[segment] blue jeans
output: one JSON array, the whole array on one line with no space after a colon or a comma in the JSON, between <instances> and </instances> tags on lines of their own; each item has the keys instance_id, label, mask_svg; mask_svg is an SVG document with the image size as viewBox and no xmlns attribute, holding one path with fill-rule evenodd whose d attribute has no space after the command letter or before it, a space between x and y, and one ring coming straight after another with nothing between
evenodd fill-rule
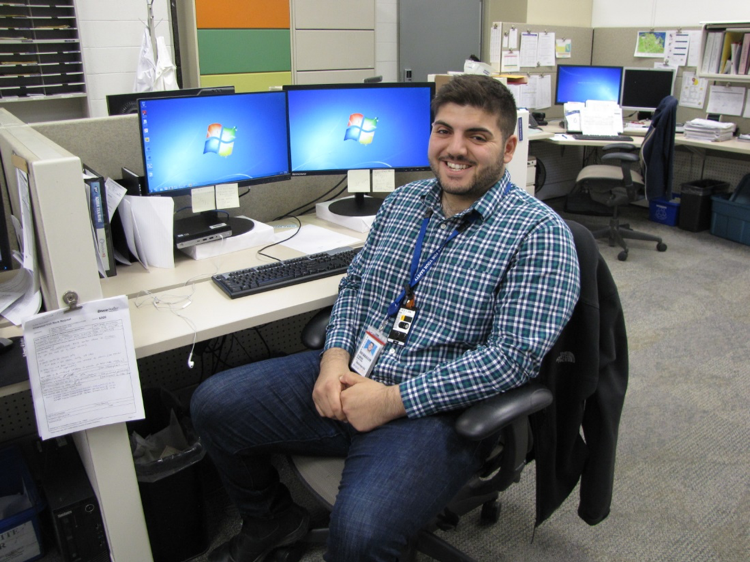
<instances>
[{"instance_id":1,"label":"blue jeans","mask_svg":"<svg viewBox=\"0 0 750 562\"><path fill-rule=\"evenodd\" d=\"M453 427L456 414L443 414L417 419L400 418L370 432L360 433L348 424L321 417L313 405L312 392L319 370L319 351L313 351L238 367L218 374L205 381L194 393L191 403L192 420L232 499L243 517L266 517L282 513L291 505L291 497L270 461L270 455L279 453L347 457L338 496L331 516L326 561L396 560L408 541L443 508L478 468L489 444L472 442L459 438Z\"/></svg>"}]
</instances>

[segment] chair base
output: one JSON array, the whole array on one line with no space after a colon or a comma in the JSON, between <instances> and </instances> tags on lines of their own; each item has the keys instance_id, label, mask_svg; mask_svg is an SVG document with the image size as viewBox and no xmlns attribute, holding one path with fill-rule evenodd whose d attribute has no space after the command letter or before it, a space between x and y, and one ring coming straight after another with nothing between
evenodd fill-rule
<instances>
[{"instance_id":1,"label":"chair base","mask_svg":"<svg viewBox=\"0 0 750 562\"><path fill-rule=\"evenodd\" d=\"M629 250L628 246L624 240L629 239L657 242L656 249L661 252L666 251L668 247L663 242L661 237L633 230L632 230L628 224L620 224L619 220L616 215L609 221L609 226L598 229L592 231L594 238L607 238L610 247L619 246L624 249L618 255L619 261L626 261L628 256Z\"/></svg>"}]
</instances>

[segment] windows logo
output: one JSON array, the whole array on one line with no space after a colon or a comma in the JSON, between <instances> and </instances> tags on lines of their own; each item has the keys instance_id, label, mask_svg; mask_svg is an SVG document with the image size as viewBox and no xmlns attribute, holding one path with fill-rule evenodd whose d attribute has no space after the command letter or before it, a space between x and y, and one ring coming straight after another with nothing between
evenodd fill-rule
<instances>
[{"instance_id":1,"label":"windows logo","mask_svg":"<svg viewBox=\"0 0 750 562\"><path fill-rule=\"evenodd\" d=\"M224 128L221 124L215 123L208 126L207 140L204 145L204 154L211 152L226 157L232 154L236 133L236 127L232 128Z\"/></svg>"},{"instance_id":2,"label":"windows logo","mask_svg":"<svg viewBox=\"0 0 750 562\"><path fill-rule=\"evenodd\" d=\"M353 140L357 141L361 144L371 144L373 139L378 120L377 118L370 119L365 117L359 113L355 113L350 115L348 124L345 135L344 140Z\"/></svg>"}]
</instances>

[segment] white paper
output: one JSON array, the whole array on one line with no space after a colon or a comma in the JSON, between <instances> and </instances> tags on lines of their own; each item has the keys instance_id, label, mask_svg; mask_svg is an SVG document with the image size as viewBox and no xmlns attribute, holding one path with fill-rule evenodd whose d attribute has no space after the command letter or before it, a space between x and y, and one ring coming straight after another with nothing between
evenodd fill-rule
<instances>
[{"instance_id":1,"label":"white paper","mask_svg":"<svg viewBox=\"0 0 750 562\"><path fill-rule=\"evenodd\" d=\"M518 72L520 69L519 55L518 51L513 50L513 51L507 50L509 51L503 51L502 55L501 72L504 73L509 73Z\"/></svg>"},{"instance_id":2,"label":"white paper","mask_svg":"<svg viewBox=\"0 0 750 562\"><path fill-rule=\"evenodd\" d=\"M170 197L148 197L126 196L124 200L129 200L137 236L136 240L140 239L142 245L138 247L139 254L149 266L164 268L174 268L174 242L173 235L174 213L174 200Z\"/></svg>"},{"instance_id":3,"label":"white paper","mask_svg":"<svg viewBox=\"0 0 750 562\"><path fill-rule=\"evenodd\" d=\"M38 270L36 262L36 251L34 231L28 180L28 173L16 167L16 175L21 212L21 219L11 215L11 221L15 230L20 252L13 252L14 257L21 265L21 269L12 280L6 281L0 288L0 314L15 325L21 325L26 319L39 311L41 307L41 296Z\"/></svg>"},{"instance_id":4,"label":"white paper","mask_svg":"<svg viewBox=\"0 0 750 562\"><path fill-rule=\"evenodd\" d=\"M745 107L743 115L744 118L750 118L750 89L748 89L747 93L747 97L745 105Z\"/></svg>"},{"instance_id":5,"label":"white paper","mask_svg":"<svg viewBox=\"0 0 750 562\"><path fill-rule=\"evenodd\" d=\"M312 254L348 246L354 246L360 243L359 239L336 233L330 230L314 225L304 225L298 234L286 242L280 244L306 254ZM283 240L289 237L289 231L283 231L274 235L278 241Z\"/></svg>"},{"instance_id":6,"label":"white paper","mask_svg":"<svg viewBox=\"0 0 750 562\"><path fill-rule=\"evenodd\" d=\"M518 50L518 29L512 26L508 33L507 40L507 45L503 45L509 49Z\"/></svg>"},{"instance_id":7,"label":"white paper","mask_svg":"<svg viewBox=\"0 0 750 562\"><path fill-rule=\"evenodd\" d=\"M502 49L502 40L503 36L502 31L502 23L498 22L493 22L491 29L490 40L490 63L496 71L500 71L500 65Z\"/></svg>"},{"instance_id":8,"label":"white paper","mask_svg":"<svg viewBox=\"0 0 750 562\"><path fill-rule=\"evenodd\" d=\"M562 59L563 58L571 58L572 52L572 40L569 38L560 38L556 40L556 46L555 50L556 58Z\"/></svg>"},{"instance_id":9,"label":"white paper","mask_svg":"<svg viewBox=\"0 0 750 562\"><path fill-rule=\"evenodd\" d=\"M238 183L228 183L216 185L216 209L227 209L240 207L238 188Z\"/></svg>"},{"instance_id":10,"label":"white paper","mask_svg":"<svg viewBox=\"0 0 750 562\"><path fill-rule=\"evenodd\" d=\"M704 107L706 94L708 89L708 80L703 78L697 78L695 72L685 71L683 73L681 89L679 101L679 105L685 107L689 107L701 109Z\"/></svg>"},{"instance_id":11,"label":"white paper","mask_svg":"<svg viewBox=\"0 0 750 562\"><path fill-rule=\"evenodd\" d=\"M707 110L708 113L716 113L724 115L732 115L741 116L743 107L745 94L745 88L740 86L728 86L712 85L709 91L709 98Z\"/></svg>"},{"instance_id":12,"label":"white paper","mask_svg":"<svg viewBox=\"0 0 750 562\"><path fill-rule=\"evenodd\" d=\"M539 34L537 53L537 61L539 66L555 66L555 33L546 32Z\"/></svg>"},{"instance_id":13,"label":"white paper","mask_svg":"<svg viewBox=\"0 0 750 562\"><path fill-rule=\"evenodd\" d=\"M395 170L391 169L377 169L372 171L372 189L373 193L393 192L395 189Z\"/></svg>"},{"instance_id":14,"label":"white paper","mask_svg":"<svg viewBox=\"0 0 750 562\"><path fill-rule=\"evenodd\" d=\"M130 253L134 256L145 269L149 269L148 263L144 260L143 243L140 237L133 215L130 199L126 196L122 200L120 208L120 216L127 243Z\"/></svg>"},{"instance_id":15,"label":"white paper","mask_svg":"<svg viewBox=\"0 0 750 562\"><path fill-rule=\"evenodd\" d=\"M123 198L127 192L126 188L114 180L108 177L105 181L105 189L108 214L110 222L111 222L115 212Z\"/></svg>"},{"instance_id":16,"label":"white paper","mask_svg":"<svg viewBox=\"0 0 750 562\"><path fill-rule=\"evenodd\" d=\"M613 102L606 102L591 100L586 103L586 107L581 110L581 129L583 134L602 135L612 135L621 132L623 127L622 115L622 111L618 104Z\"/></svg>"},{"instance_id":17,"label":"white paper","mask_svg":"<svg viewBox=\"0 0 750 562\"><path fill-rule=\"evenodd\" d=\"M127 297L120 296L107 299L85 303L75 310L62 309L38 315L23 323L24 341L38 431L43 440L95 427L145 418L144 414Z\"/></svg>"},{"instance_id":18,"label":"white paper","mask_svg":"<svg viewBox=\"0 0 750 562\"><path fill-rule=\"evenodd\" d=\"M701 34L701 30L688 30L690 31L682 32L689 36L690 43L687 62L686 61L686 66L693 67L697 67L700 56Z\"/></svg>"},{"instance_id":19,"label":"white paper","mask_svg":"<svg viewBox=\"0 0 750 562\"><path fill-rule=\"evenodd\" d=\"M350 193L370 193L370 169L360 170L348 170L347 191Z\"/></svg>"},{"instance_id":20,"label":"white paper","mask_svg":"<svg viewBox=\"0 0 750 562\"><path fill-rule=\"evenodd\" d=\"M667 41L665 58L671 66L679 67L687 65L688 56L690 45L690 35L685 32L670 32L667 36Z\"/></svg>"},{"instance_id":21,"label":"white paper","mask_svg":"<svg viewBox=\"0 0 750 562\"><path fill-rule=\"evenodd\" d=\"M551 75L536 75L536 103L534 107L537 109L542 109L551 107L552 103L552 86Z\"/></svg>"},{"instance_id":22,"label":"white paper","mask_svg":"<svg viewBox=\"0 0 750 562\"><path fill-rule=\"evenodd\" d=\"M214 185L191 189L191 197L192 213L198 213L216 209L216 202Z\"/></svg>"},{"instance_id":23,"label":"white paper","mask_svg":"<svg viewBox=\"0 0 750 562\"><path fill-rule=\"evenodd\" d=\"M537 54L539 34L537 33L525 32L521 34L520 63L520 67L536 67L538 60Z\"/></svg>"}]
</instances>

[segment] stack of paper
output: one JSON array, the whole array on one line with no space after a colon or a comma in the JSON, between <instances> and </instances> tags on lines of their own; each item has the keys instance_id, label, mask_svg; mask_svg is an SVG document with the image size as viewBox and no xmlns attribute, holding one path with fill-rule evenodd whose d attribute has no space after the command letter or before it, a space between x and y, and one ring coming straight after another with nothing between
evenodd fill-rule
<instances>
[{"instance_id":1,"label":"stack of paper","mask_svg":"<svg viewBox=\"0 0 750 562\"><path fill-rule=\"evenodd\" d=\"M704 140L714 142L726 141L731 139L736 127L735 123L727 122L721 122L705 119L694 119L685 123L684 128L684 136L689 139Z\"/></svg>"}]
</instances>

